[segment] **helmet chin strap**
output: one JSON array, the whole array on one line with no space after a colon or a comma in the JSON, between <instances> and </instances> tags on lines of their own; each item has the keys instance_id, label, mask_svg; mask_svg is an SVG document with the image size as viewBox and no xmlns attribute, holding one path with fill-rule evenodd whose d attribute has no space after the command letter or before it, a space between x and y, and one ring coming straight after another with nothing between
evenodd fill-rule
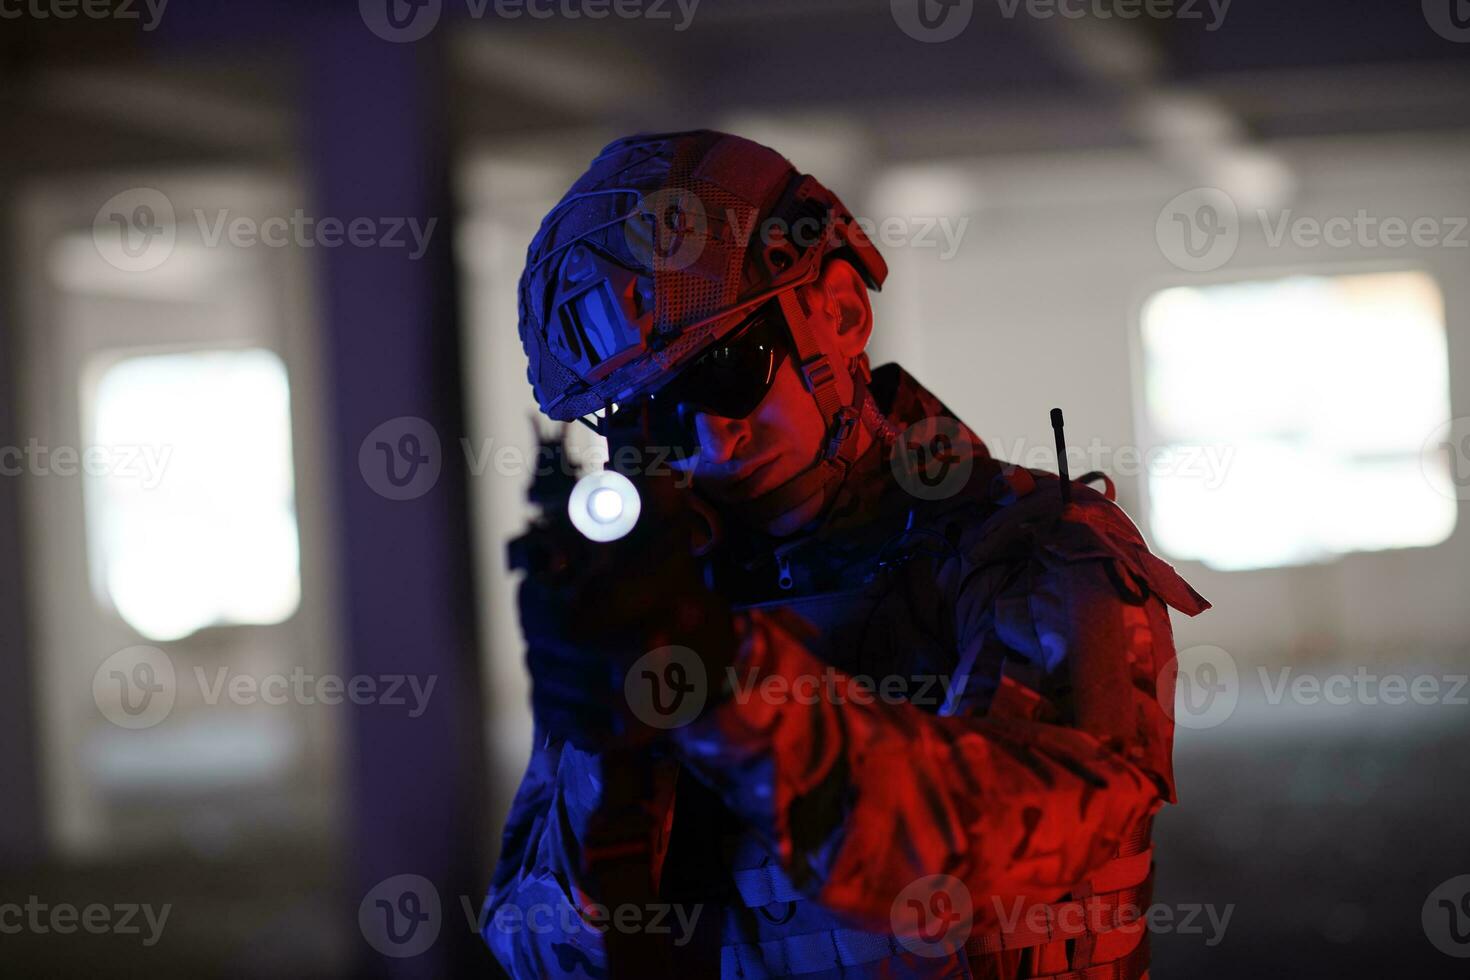
<instances>
[{"instance_id":1,"label":"helmet chin strap","mask_svg":"<svg viewBox=\"0 0 1470 980\"><path fill-rule=\"evenodd\" d=\"M748 524L765 525L820 494L822 511L831 504L858 455L860 424L885 444L895 436L895 429L879 409L866 384L856 372L852 373L853 391L851 401L842 405L831 361L818 344L809 312L796 288L780 293L778 299L797 353L797 369L828 426L819 455L811 465L784 483L737 508L739 515Z\"/></svg>"}]
</instances>

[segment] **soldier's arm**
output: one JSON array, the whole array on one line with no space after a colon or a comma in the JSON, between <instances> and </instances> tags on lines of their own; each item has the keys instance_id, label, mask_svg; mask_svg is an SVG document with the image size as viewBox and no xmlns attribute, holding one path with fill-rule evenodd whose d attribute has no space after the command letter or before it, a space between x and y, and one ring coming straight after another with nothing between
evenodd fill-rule
<instances>
[{"instance_id":1,"label":"soldier's arm","mask_svg":"<svg viewBox=\"0 0 1470 980\"><path fill-rule=\"evenodd\" d=\"M738 813L768 838L797 888L870 928L888 930L891 904L904 888L922 876L943 873L961 880L975 899L975 924L992 924L997 912L984 896L1023 896L1038 903L1054 901L1113 855L1119 842L1169 794L1168 725L1151 688L1140 691L1137 676L1153 674L1154 660L1171 654L1167 612L1157 596L1142 601L1143 621L1123 600L1100 559L1029 563L1016 575L970 575L955 604L961 659L1001 644L1015 657L1045 669L1071 671L1074 698L1057 721L1032 720L1025 713L937 716L908 704L872 703L841 683L836 698L778 699L732 697L678 735L684 757ZM736 668L742 677L780 677L787 690L802 677L821 677L826 669L780 622L753 613ZM1003 580L1013 583L997 604L988 585ZM1151 635L1139 632L1138 623L1150 623Z\"/></svg>"},{"instance_id":2,"label":"soldier's arm","mask_svg":"<svg viewBox=\"0 0 1470 980\"><path fill-rule=\"evenodd\" d=\"M597 975L607 965L601 932L580 918L577 910L589 901L581 881L584 836L598 803L603 782L605 757L544 737L538 731L532 756L511 808L503 834L500 855L481 917L482 934L498 960L514 976L548 976ZM652 810L667 811L673 783L669 760L648 760L657 799L649 801ZM660 828L650 825L650 833L657 836Z\"/></svg>"},{"instance_id":3,"label":"soldier's arm","mask_svg":"<svg viewBox=\"0 0 1470 980\"><path fill-rule=\"evenodd\" d=\"M533 752L507 818L491 888L481 913L482 935L503 967L514 976L545 975L557 958L554 944L569 946L560 954L601 958L594 936L552 937L527 925L526 913L545 906L559 910L572 908L577 858L576 838L565 815L572 804L561 766L563 745L546 740L538 731Z\"/></svg>"}]
</instances>

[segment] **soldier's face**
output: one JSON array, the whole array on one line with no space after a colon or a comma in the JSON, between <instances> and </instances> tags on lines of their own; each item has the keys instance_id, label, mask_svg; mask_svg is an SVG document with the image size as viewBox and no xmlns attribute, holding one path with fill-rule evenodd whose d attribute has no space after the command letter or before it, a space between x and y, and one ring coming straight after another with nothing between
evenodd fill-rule
<instances>
[{"instance_id":1,"label":"soldier's face","mask_svg":"<svg viewBox=\"0 0 1470 980\"><path fill-rule=\"evenodd\" d=\"M693 417L698 451L685 468L693 471L695 485L713 502L736 505L754 500L798 476L815 463L827 436L828 426L801 377L796 357L790 356L778 368L769 392L745 418L727 418L701 411ZM863 352L872 327L866 289L857 273L844 260L832 261L817 282L804 288L812 326L819 344L832 360L839 394L844 404L851 400L853 383L850 373L852 360ZM796 503L788 512L779 516L765 529L775 534L790 534L818 516L822 504L820 496ZM868 434L862 429L858 437L865 442Z\"/></svg>"},{"instance_id":2,"label":"soldier's face","mask_svg":"<svg viewBox=\"0 0 1470 980\"><path fill-rule=\"evenodd\" d=\"M695 482L705 494L717 502L740 503L759 497L801 473L816 458L827 428L791 357L778 368L771 388L759 405L746 418L730 419L699 411L693 418L698 447L694 463Z\"/></svg>"}]
</instances>

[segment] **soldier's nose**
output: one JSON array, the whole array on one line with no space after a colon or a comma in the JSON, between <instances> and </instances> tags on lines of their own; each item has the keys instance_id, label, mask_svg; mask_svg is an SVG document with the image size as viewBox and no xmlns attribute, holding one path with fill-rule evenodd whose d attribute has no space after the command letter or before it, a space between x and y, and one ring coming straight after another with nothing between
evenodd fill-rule
<instances>
[{"instance_id":1,"label":"soldier's nose","mask_svg":"<svg viewBox=\"0 0 1470 980\"><path fill-rule=\"evenodd\" d=\"M740 447L749 439L749 428L746 420L725 418L700 412L695 417L695 427L698 438L701 463L712 466L725 464L734 459Z\"/></svg>"}]
</instances>

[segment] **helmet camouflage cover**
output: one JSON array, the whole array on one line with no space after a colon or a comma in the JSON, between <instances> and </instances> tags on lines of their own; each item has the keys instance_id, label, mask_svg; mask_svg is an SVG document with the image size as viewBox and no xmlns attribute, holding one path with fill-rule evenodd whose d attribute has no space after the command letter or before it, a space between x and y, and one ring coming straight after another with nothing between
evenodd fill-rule
<instances>
[{"instance_id":1,"label":"helmet camouflage cover","mask_svg":"<svg viewBox=\"0 0 1470 980\"><path fill-rule=\"evenodd\" d=\"M608 144L544 220L529 249L519 288L519 330L529 361L528 376L542 411L557 420L572 420L657 391L685 366L767 300L818 278L824 258L838 253L851 260L870 288L878 289L886 275L885 263L842 202L812 177L800 174L780 153L743 138L708 130L628 137Z\"/></svg>"}]
</instances>

